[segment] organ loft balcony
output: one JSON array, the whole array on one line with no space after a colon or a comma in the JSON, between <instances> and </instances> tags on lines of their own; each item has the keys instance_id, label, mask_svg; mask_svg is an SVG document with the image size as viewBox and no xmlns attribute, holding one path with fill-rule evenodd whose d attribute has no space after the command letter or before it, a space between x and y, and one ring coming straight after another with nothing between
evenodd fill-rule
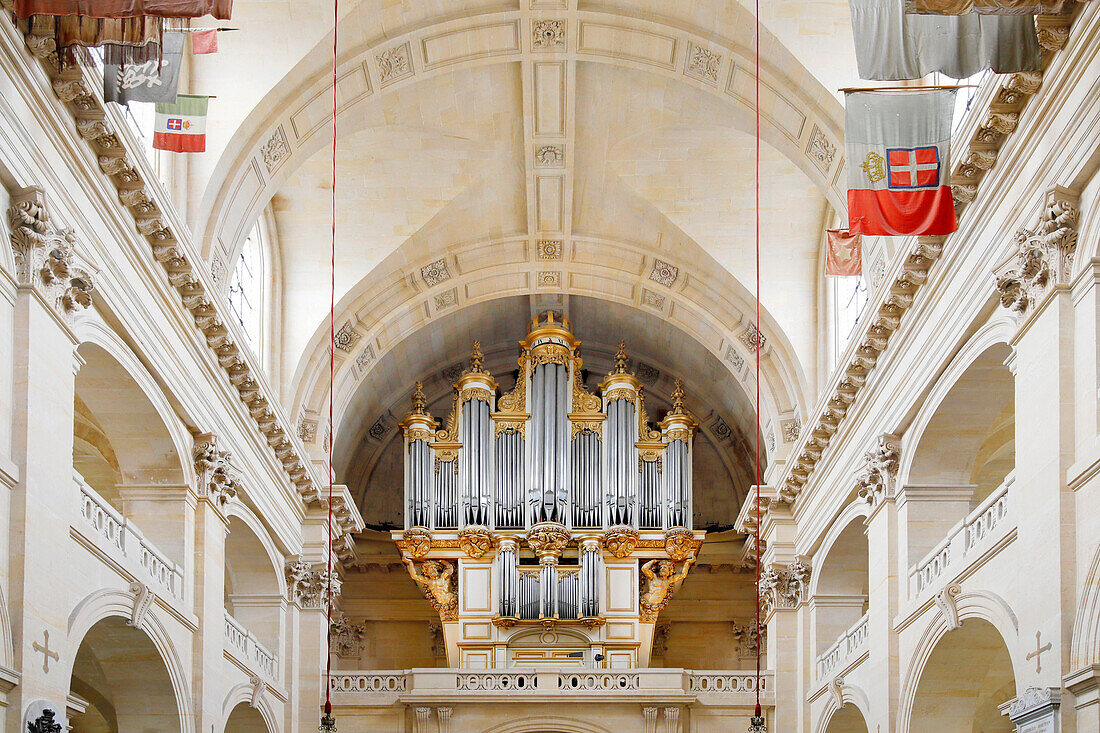
<instances>
[{"instance_id":1,"label":"organ loft balcony","mask_svg":"<svg viewBox=\"0 0 1100 733\"><path fill-rule=\"evenodd\" d=\"M625 344L621 343L612 367L594 394L584 386L581 346L568 319L549 312L532 318L526 338L519 342L518 373L514 389L501 395L494 377L484 367L480 344L475 341L468 366L454 384L450 413L441 424L428 411L418 382L411 411L400 424L404 442L404 529L391 533L408 571L440 617L449 666L468 668L595 666L622 669L648 666L658 619L693 566L706 534L692 529L692 446L698 422L685 410L683 385L677 380L670 411L656 424L648 416L642 383L630 370Z\"/></svg>"}]
</instances>

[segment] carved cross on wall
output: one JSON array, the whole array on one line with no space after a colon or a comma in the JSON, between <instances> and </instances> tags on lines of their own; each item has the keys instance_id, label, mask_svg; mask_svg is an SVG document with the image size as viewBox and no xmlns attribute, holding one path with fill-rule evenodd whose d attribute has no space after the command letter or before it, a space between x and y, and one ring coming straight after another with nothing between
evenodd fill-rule
<instances>
[{"instance_id":1,"label":"carved cross on wall","mask_svg":"<svg viewBox=\"0 0 1100 733\"><path fill-rule=\"evenodd\" d=\"M51 658L55 661L59 661L59 656L57 652L49 649L49 634L48 630L43 630L44 641L42 645L36 642L32 645L33 650L38 652L43 653L43 671L48 673L49 669L48 665Z\"/></svg>"},{"instance_id":2,"label":"carved cross on wall","mask_svg":"<svg viewBox=\"0 0 1100 733\"><path fill-rule=\"evenodd\" d=\"M1041 654L1052 649L1052 646L1050 642L1040 646L1041 640L1041 631L1036 631L1036 649L1026 655L1026 660L1030 661L1032 658L1036 658L1036 671L1037 673L1041 672Z\"/></svg>"}]
</instances>

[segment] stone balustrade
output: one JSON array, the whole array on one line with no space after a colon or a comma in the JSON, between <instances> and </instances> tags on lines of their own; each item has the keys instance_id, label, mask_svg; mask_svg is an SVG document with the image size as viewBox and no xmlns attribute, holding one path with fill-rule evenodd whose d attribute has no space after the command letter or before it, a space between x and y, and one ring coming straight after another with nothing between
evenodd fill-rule
<instances>
[{"instance_id":1,"label":"stone balustrade","mask_svg":"<svg viewBox=\"0 0 1100 733\"><path fill-rule=\"evenodd\" d=\"M80 512L83 523L79 528L84 533L90 530L97 546L110 555L113 560L133 573L138 579L149 583L154 592L164 593L172 600L183 601L183 569L170 560L147 539L137 527L114 508L78 475L74 479L80 492Z\"/></svg>"},{"instance_id":2,"label":"stone balustrade","mask_svg":"<svg viewBox=\"0 0 1100 733\"><path fill-rule=\"evenodd\" d=\"M861 653L867 648L868 626L868 615L864 614L850 629L843 633L833 645L817 658L816 673L818 680L826 679L837 670L845 667L850 661Z\"/></svg>"},{"instance_id":3,"label":"stone balustrade","mask_svg":"<svg viewBox=\"0 0 1100 733\"><path fill-rule=\"evenodd\" d=\"M964 567L977 548L984 548L1000 539L1015 526L1013 514L1011 488L1015 476L1010 473L999 487L995 490L976 508L950 530L945 538L922 559L910 569L909 576L910 598L915 597L929 587L939 587L956 573L949 572L955 566Z\"/></svg>"},{"instance_id":4,"label":"stone balustrade","mask_svg":"<svg viewBox=\"0 0 1100 733\"><path fill-rule=\"evenodd\" d=\"M657 698L670 701L717 705L751 705L755 703L756 680L754 671L727 670L705 671L664 668L619 670L541 669L498 670L432 669L334 672L329 680L334 703L362 706L387 706L400 702L415 702L421 697L444 695L455 703L467 697L471 702L525 700L544 696L559 699L561 692L598 695L603 699L615 698L647 700ZM772 705L771 672L763 672L761 678L763 702Z\"/></svg>"},{"instance_id":5,"label":"stone balustrade","mask_svg":"<svg viewBox=\"0 0 1100 733\"><path fill-rule=\"evenodd\" d=\"M266 681L274 682L278 680L277 657L259 642L253 634L249 631L227 611L225 612L224 640L226 649L241 662L256 672Z\"/></svg>"}]
</instances>

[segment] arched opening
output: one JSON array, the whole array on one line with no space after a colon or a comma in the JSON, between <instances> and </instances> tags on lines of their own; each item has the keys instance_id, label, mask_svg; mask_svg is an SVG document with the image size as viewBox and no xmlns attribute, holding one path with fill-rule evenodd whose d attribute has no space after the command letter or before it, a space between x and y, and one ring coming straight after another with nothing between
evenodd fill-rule
<instances>
[{"instance_id":1,"label":"arched opening","mask_svg":"<svg viewBox=\"0 0 1100 733\"><path fill-rule=\"evenodd\" d=\"M856 706L848 704L835 712L830 719L824 733L868 733L868 729L862 714Z\"/></svg>"},{"instance_id":2,"label":"arched opening","mask_svg":"<svg viewBox=\"0 0 1100 733\"><path fill-rule=\"evenodd\" d=\"M189 553L186 543L186 504L184 500L187 484L180 455L163 416L167 404L158 409L137 378L104 348L87 341L79 346L78 353L84 362L75 378L75 401L73 465L77 481L83 483L86 499L133 522L172 563L182 566Z\"/></svg>"},{"instance_id":3,"label":"arched opening","mask_svg":"<svg viewBox=\"0 0 1100 733\"><path fill-rule=\"evenodd\" d=\"M927 421L913 450L912 459L899 504L900 518L903 523L908 564L921 563L923 558L945 538L950 530L973 511L988 506L1009 490L1015 461L1015 443L1014 376L1005 364L1012 351L1005 343L996 343L978 354L939 399L934 412Z\"/></svg>"},{"instance_id":4,"label":"arched opening","mask_svg":"<svg viewBox=\"0 0 1100 733\"><path fill-rule=\"evenodd\" d=\"M122 618L110 617L96 623L85 636L76 655L70 685L70 710L84 710L69 717L73 733L116 733L139 730L148 733L179 733L182 727L174 687L165 663L150 638L142 631L132 627Z\"/></svg>"},{"instance_id":5,"label":"arched opening","mask_svg":"<svg viewBox=\"0 0 1100 733\"><path fill-rule=\"evenodd\" d=\"M947 634L938 641L921 674L914 701L908 730L912 732L935 731L939 733L1009 733L1015 729L1007 717L1001 715L998 706L1016 697L1016 685L1008 649L996 628L988 622L980 619L967 619L960 628Z\"/></svg>"},{"instance_id":6,"label":"arched opening","mask_svg":"<svg viewBox=\"0 0 1100 733\"><path fill-rule=\"evenodd\" d=\"M237 515L229 518L229 528L225 548L224 605L225 611L239 627L249 632L270 652L276 652L282 629L284 597L281 591L278 574L267 549L247 522Z\"/></svg>"},{"instance_id":7,"label":"arched opening","mask_svg":"<svg viewBox=\"0 0 1100 733\"><path fill-rule=\"evenodd\" d=\"M869 582L868 576L869 550L862 517L856 517L849 522L832 543L819 567L815 590L810 600L811 618L815 642L814 649L818 658L817 671L819 679L835 673L842 660L828 653L838 644L845 649L851 645L840 644L849 633L854 633L867 611Z\"/></svg>"},{"instance_id":8,"label":"arched opening","mask_svg":"<svg viewBox=\"0 0 1100 733\"><path fill-rule=\"evenodd\" d=\"M226 722L225 733L269 733L267 725L258 709L252 707L242 702L233 709Z\"/></svg>"}]
</instances>

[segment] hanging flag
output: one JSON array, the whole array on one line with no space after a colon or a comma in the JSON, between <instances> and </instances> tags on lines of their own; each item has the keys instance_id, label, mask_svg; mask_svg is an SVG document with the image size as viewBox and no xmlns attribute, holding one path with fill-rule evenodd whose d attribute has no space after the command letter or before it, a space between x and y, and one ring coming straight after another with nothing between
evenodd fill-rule
<instances>
[{"instance_id":1,"label":"hanging flag","mask_svg":"<svg viewBox=\"0 0 1100 733\"><path fill-rule=\"evenodd\" d=\"M209 96L181 95L177 96L176 104L157 104L153 146L156 149L178 152L205 152L206 141L205 136L206 119Z\"/></svg>"},{"instance_id":2,"label":"hanging flag","mask_svg":"<svg viewBox=\"0 0 1100 733\"><path fill-rule=\"evenodd\" d=\"M217 29L209 29L205 30L195 31L191 33L192 47L192 54L197 55L217 53L218 49L217 34Z\"/></svg>"},{"instance_id":3,"label":"hanging flag","mask_svg":"<svg viewBox=\"0 0 1100 733\"><path fill-rule=\"evenodd\" d=\"M872 80L897 80L918 79L936 71L956 79L967 78L985 69L1000 73L1041 70L1041 55L1032 15L917 15L904 13L904 0L850 0L850 5L858 69L861 78ZM941 2L945 0L918 0L925 2Z\"/></svg>"},{"instance_id":4,"label":"hanging flag","mask_svg":"<svg viewBox=\"0 0 1100 733\"><path fill-rule=\"evenodd\" d=\"M845 277L862 275L862 234L844 229L827 229L826 276L836 276Z\"/></svg>"},{"instance_id":5,"label":"hanging flag","mask_svg":"<svg viewBox=\"0 0 1100 733\"><path fill-rule=\"evenodd\" d=\"M945 234L956 231L957 223L948 179L950 168L949 152L955 96L954 89L920 92L855 92L846 94L846 150L848 173L849 230L863 234L895 236Z\"/></svg>"},{"instance_id":6,"label":"hanging flag","mask_svg":"<svg viewBox=\"0 0 1100 733\"><path fill-rule=\"evenodd\" d=\"M166 31L163 42L163 55L160 61L152 59L142 63L121 64L109 54L104 65L104 100L126 105L130 102L166 103L171 104L176 103L179 75L183 57L184 33Z\"/></svg>"},{"instance_id":7,"label":"hanging flag","mask_svg":"<svg viewBox=\"0 0 1100 733\"><path fill-rule=\"evenodd\" d=\"M905 0L905 12L911 14L964 15L971 13L1006 15L1062 14L1068 11L1067 0Z\"/></svg>"},{"instance_id":8,"label":"hanging flag","mask_svg":"<svg viewBox=\"0 0 1100 733\"><path fill-rule=\"evenodd\" d=\"M141 17L118 19L98 19L74 15L66 16L36 15L20 24L23 31L28 35L53 37L62 53L76 47L101 47L128 62L140 63L160 57L163 24L161 18Z\"/></svg>"},{"instance_id":9,"label":"hanging flag","mask_svg":"<svg viewBox=\"0 0 1100 733\"><path fill-rule=\"evenodd\" d=\"M33 15L72 16L106 19L131 18L142 16L150 16L162 18L197 18L208 14L223 20L231 19L232 0L15 0L14 11L18 19L25 19Z\"/></svg>"}]
</instances>

